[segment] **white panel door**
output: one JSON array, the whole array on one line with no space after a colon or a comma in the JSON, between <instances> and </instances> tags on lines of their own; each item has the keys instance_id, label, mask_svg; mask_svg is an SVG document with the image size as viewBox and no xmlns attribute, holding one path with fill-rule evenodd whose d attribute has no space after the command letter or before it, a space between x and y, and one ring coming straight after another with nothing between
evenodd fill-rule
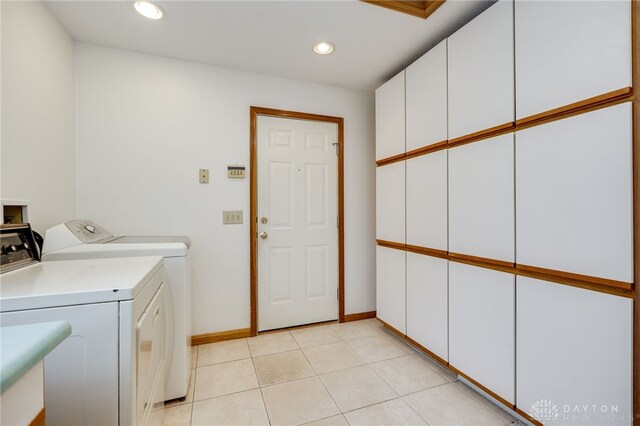
<instances>
[{"instance_id":1,"label":"white panel door","mask_svg":"<svg viewBox=\"0 0 640 426\"><path fill-rule=\"evenodd\" d=\"M513 4L511 0L500 0L448 38L448 95L449 117L449 138L451 139L514 121L514 61Z\"/></svg>"},{"instance_id":2,"label":"white panel door","mask_svg":"<svg viewBox=\"0 0 640 426\"><path fill-rule=\"evenodd\" d=\"M631 103L626 103L517 132L516 192L517 212L517 263L628 282L633 282L633 246L632 175L632 118Z\"/></svg>"},{"instance_id":3,"label":"white panel door","mask_svg":"<svg viewBox=\"0 0 640 426\"><path fill-rule=\"evenodd\" d=\"M451 252L513 262L515 242L514 229L514 134L508 134L449 149L449 248Z\"/></svg>"},{"instance_id":4,"label":"white panel door","mask_svg":"<svg viewBox=\"0 0 640 426\"><path fill-rule=\"evenodd\" d=\"M425 54L406 69L406 150L409 151L448 139L447 138L447 41L446 39Z\"/></svg>"},{"instance_id":5,"label":"white panel door","mask_svg":"<svg viewBox=\"0 0 640 426\"><path fill-rule=\"evenodd\" d=\"M449 262L449 361L451 365L469 376L511 403L515 401L515 275L454 262Z\"/></svg>"},{"instance_id":6,"label":"white panel door","mask_svg":"<svg viewBox=\"0 0 640 426\"><path fill-rule=\"evenodd\" d=\"M260 331L297 325L337 319L338 313L337 293L338 283L337 174L337 154L333 144L337 142L337 124L330 123L259 116L258 121L258 237L258 260L259 316L258 327Z\"/></svg>"},{"instance_id":7,"label":"white panel door","mask_svg":"<svg viewBox=\"0 0 640 426\"><path fill-rule=\"evenodd\" d=\"M403 71L378 88L375 93L376 113L376 160L378 160L400 154L405 153L405 72Z\"/></svg>"},{"instance_id":8,"label":"white panel door","mask_svg":"<svg viewBox=\"0 0 640 426\"><path fill-rule=\"evenodd\" d=\"M406 160L406 226L407 244L443 250L448 250L447 237L447 222L448 218L447 193L447 162L448 150L443 150Z\"/></svg>"},{"instance_id":9,"label":"white panel door","mask_svg":"<svg viewBox=\"0 0 640 426\"><path fill-rule=\"evenodd\" d=\"M516 106L517 118L526 117L612 91L631 86L631 1L526 1L515 2L516 82Z\"/></svg>"},{"instance_id":10,"label":"white panel door","mask_svg":"<svg viewBox=\"0 0 640 426\"><path fill-rule=\"evenodd\" d=\"M414 340L444 360L448 360L448 260L408 252L406 276L407 288L407 336Z\"/></svg>"},{"instance_id":11,"label":"white panel door","mask_svg":"<svg viewBox=\"0 0 640 426\"><path fill-rule=\"evenodd\" d=\"M0 319L2 326L29 324L52 321L68 321L73 329L71 335L45 357L45 388L46 424L50 426L89 425L118 425L118 302L105 303L2 313Z\"/></svg>"},{"instance_id":12,"label":"white panel door","mask_svg":"<svg viewBox=\"0 0 640 426\"><path fill-rule=\"evenodd\" d=\"M377 246L377 291L376 295L377 305L377 317L396 329L402 333L406 333L406 303L405 272L406 262L405 260L406 252L381 246Z\"/></svg>"},{"instance_id":13,"label":"white panel door","mask_svg":"<svg viewBox=\"0 0 640 426\"><path fill-rule=\"evenodd\" d=\"M632 299L625 298L523 277L517 277L517 407L530 414L545 400L557 407L558 416L550 419L549 424L600 425L631 425L633 364L632 360L633 312Z\"/></svg>"},{"instance_id":14,"label":"white panel door","mask_svg":"<svg viewBox=\"0 0 640 426\"><path fill-rule=\"evenodd\" d=\"M405 162L401 161L376 168L376 238L382 240L403 243L405 242Z\"/></svg>"}]
</instances>

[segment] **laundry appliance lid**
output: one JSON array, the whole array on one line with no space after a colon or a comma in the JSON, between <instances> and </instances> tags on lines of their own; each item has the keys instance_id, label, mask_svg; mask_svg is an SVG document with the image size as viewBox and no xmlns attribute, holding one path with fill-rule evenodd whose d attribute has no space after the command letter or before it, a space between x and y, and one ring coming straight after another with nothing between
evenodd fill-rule
<instances>
[{"instance_id":1,"label":"laundry appliance lid","mask_svg":"<svg viewBox=\"0 0 640 426\"><path fill-rule=\"evenodd\" d=\"M43 262L3 274L0 283L0 312L6 312L24 310L129 300L134 299L151 278L163 266L163 258L159 256L141 257L75 260L55 262Z\"/></svg>"}]
</instances>

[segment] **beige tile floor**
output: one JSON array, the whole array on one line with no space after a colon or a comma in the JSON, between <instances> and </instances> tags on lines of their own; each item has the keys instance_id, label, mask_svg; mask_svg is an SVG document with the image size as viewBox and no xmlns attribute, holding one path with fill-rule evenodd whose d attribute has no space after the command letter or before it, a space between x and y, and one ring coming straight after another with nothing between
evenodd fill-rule
<instances>
[{"instance_id":1,"label":"beige tile floor","mask_svg":"<svg viewBox=\"0 0 640 426\"><path fill-rule=\"evenodd\" d=\"M457 380L456 376L429 358L424 356L385 330L377 319L340 324L331 324L261 335L257 337L203 345L192 348L193 366L188 394L185 400L166 403L165 426L211 425L430 425L504 425L516 423L515 419Z\"/></svg>"}]
</instances>

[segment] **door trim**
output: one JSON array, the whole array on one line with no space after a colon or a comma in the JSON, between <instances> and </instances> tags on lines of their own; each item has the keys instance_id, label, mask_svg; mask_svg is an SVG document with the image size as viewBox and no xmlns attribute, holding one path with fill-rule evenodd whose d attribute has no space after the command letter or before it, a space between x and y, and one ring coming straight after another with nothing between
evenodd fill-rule
<instances>
[{"instance_id":1,"label":"door trim","mask_svg":"<svg viewBox=\"0 0 640 426\"><path fill-rule=\"evenodd\" d=\"M344 305L344 119L340 117L327 116L300 112L251 106L250 111L250 222L250 294L251 336L256 336L258 332L258 281L257 258L257 138L257 122L258 116L264 116L336 123L338 128L338 244L338 322L345 322Z\"/></svg>"}]
</instances>

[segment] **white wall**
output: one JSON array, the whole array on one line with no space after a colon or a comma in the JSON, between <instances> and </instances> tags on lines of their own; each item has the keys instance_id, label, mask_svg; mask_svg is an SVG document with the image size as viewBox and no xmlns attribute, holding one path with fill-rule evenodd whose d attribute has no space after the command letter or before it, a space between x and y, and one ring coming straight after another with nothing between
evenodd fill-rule
<instances>
[{"instance_id":1,"label":"white wall","mask_svg":"<svg viewBox=\"0 0 640 426\"><path fill-rule=\"evenodd\" d=\"M75 216L75 119L74 44L69 35L41 2L13 2L1 1L1 27L1 177L0 196L4 199L30 200L29 218L34 228L42 233L49 227Z\"/></svg>"},{"instance_id":2,"label":"white wall","mask_svg":"<svg viewBox=\"0 0 640 426\"><path fill-rule=\"evenodd\" d=\"M226 164L249 165L249 107L253 105L345 117L345 174L346 314L375 310L375 216L374 107L373 94L217 67L83 44L76 45L78 172L77 217L92 218L116 234L187 234L193 239L194 270L193 313L195 334L249 327L249 179L231 180L226 178ZM243 209L245 221L242 225L221 225L224 209ZM198 184L198 168L210 168L210 185Z\"/></svg>"}]
</instances>

